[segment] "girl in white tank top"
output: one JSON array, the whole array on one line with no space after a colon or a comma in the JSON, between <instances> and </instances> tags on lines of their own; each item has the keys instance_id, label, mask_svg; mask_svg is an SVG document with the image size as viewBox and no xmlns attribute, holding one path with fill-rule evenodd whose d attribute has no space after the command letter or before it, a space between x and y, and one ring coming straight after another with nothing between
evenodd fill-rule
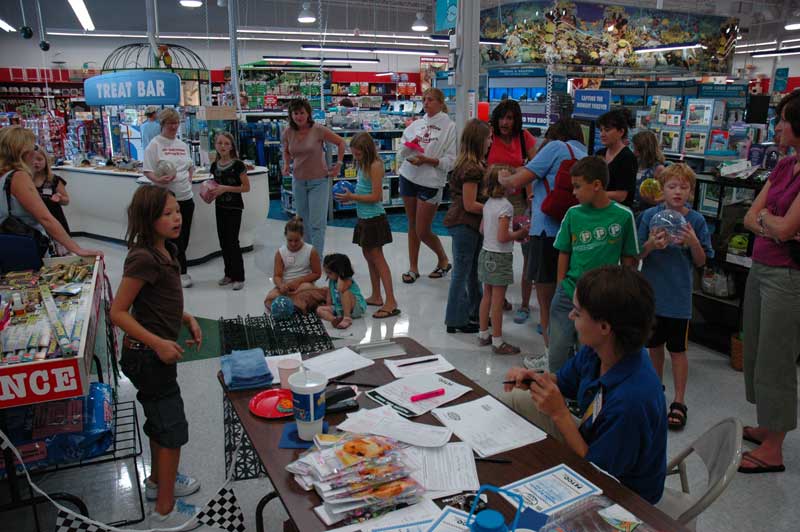
<instances>
[{"instance_id":1,"label":"girl in white tank top","mask_svg":"<svg viewBox=\"0 0 800 532\"><path fill-rule=\"evenodd\" d=\"M322 267L319 255L315 248L303 240L304 232L302 219L296 216L287 222L284 231L286 242L275 254L273 280L275 287L267 295L265 299L265 306L269 309L273 300L279 296L283 295L291 297L303 291L316 288L315 283L321 276Z\"/></svg>"}]
</instances>

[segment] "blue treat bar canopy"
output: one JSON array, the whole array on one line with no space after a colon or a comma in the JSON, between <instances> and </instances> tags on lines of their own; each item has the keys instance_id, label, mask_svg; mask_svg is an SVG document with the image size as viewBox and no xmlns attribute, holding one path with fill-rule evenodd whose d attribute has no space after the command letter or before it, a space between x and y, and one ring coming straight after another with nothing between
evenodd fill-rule
<instances>
[{"instance_id":1,"label":"blue treat bar canopy","mask_svg":"<svg viewBox=\"0 0 800 532\"><path fill-rule=\"evenodd\" d=\"M107 73L87 79L84 83L84 91L86 103L93 106L116 105L176 105L180 104L181 86L181 79L177 74L169 72L137 70Z\"/></svg>"}]
</instances>

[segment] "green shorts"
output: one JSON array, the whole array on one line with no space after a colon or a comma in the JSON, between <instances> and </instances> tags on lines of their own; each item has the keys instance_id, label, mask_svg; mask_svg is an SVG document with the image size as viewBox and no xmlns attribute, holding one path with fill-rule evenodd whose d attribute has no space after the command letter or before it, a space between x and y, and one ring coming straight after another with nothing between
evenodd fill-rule
<instances>
[{"instance_id":1,"label":"green shorts","mask_svg":"<svg viewBox=\"0 0 800 532\"><path fill-rule=\"evenodd\" d=\"M478 280L482 283L494 286L507 286L513 284L513 253L501 253L489 251L482 249L479 254L478 261Z\"/></svg>"}]
</instances>

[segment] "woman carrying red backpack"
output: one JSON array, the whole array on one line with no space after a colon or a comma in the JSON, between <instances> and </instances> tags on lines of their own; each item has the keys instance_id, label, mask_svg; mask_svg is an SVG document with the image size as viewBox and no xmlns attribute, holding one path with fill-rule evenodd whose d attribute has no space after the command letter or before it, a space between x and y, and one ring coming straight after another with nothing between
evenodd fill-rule
<instances>
[{"instance_id":1,"label":"woman carrying red backpack","mask_svg":"<svg viewBox=\"0 0 800 532\"><path fill-rule=\"evenodd\" d=\"M546 140L535 156L526 166L518 168L513 174L501 174L500 181L505 187L521 187L533 182L533 191L530 235L531 241L528 253L528 268L525 274L529 280L535 283L536 295L540 310L540 324L546 348L549 344L548 330L550 305L555 291L557 270L558 253L553 246L555 237L566 210L577 202L571 192L571 187L564 189L564 176L569 182L569 171L574 162L584 157L587 153L580 124L569 118L563 118L548 129L545 135ZM540 354L527 356L522 363L530 369L546 368L546 359Z\"/></svg>"}]
</instances>

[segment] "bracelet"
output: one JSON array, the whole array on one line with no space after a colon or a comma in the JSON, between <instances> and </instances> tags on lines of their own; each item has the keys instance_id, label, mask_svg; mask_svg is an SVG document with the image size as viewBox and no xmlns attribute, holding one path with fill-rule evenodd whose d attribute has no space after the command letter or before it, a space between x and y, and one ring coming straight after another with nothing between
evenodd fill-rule
<instances>
[{"instance_id":1,"label":"bracelet","mask_svg":"<svg viewBox=\"0 0 800 532\"><path fill-rule=\"evenodd\" d=\"M766 213L766 212L762 210L762 211L758 213L757 222L760 228L760 236L764 237L765 235L766 237L766 229L765 225L764 220Z\"/></svg>"}]
</instances>

